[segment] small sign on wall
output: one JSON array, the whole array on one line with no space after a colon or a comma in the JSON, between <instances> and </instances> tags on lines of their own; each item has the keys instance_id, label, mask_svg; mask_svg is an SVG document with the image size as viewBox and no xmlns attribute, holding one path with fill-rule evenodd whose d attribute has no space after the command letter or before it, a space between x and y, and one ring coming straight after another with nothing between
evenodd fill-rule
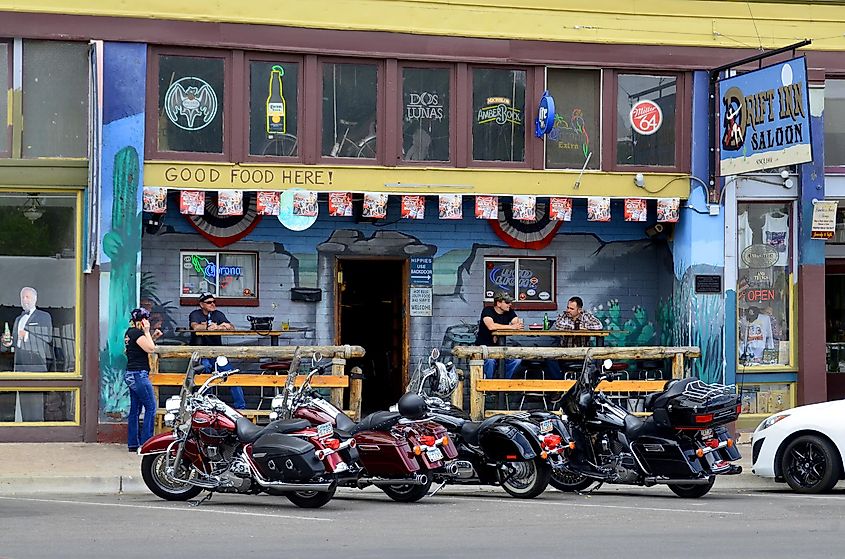
<instances>
[{"instance_id":1,"label":"small sign on wall","mask_svg":"<svg viewBox=\"0 0 845 559\"><path fill-rule=\"evenodd\" d=\"M432 288L416 287L410 287L410 316L427 317L432 316Z\"/></svg>"},{"instance_id":2,"label":"small sign on wall","mask_svg":"<svg viewBox=\"0 0 845 559\"><path fill-rule=\"evenodd\" d=\"M416 286L431 287L433 278L433 259L430 257L412 257L410 260L410 284Z\"/></svg>"},{"instance_id":3,"label":"small sign on wall","mask_svg":"<svg viewBox=\"0 0 845 559\"><path fill-rule=\"evenodd\" d=\"M695 293L702 294L722 294L722 279L720 275L698 274L694 278L694 285Z\"/></svg>"}]
</instances>

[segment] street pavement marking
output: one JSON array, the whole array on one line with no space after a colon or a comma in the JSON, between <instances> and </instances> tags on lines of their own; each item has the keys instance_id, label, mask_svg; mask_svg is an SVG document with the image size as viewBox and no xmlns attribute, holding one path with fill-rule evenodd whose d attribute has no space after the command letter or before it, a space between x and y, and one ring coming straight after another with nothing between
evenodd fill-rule
<instances>
[{"instance_id":1,"label":"street pavement marking","mask_svg":"<svg viewBox=\"0 0 845 559\"><path fill-rule=\"evenodd\" d=\"M35 502L67 504L103 506L131 508L148 509L171 511L177 511L200 512L222 514L246 516L318 521L333 522L335 519L327 518L276 514L235 511L212 510L207 508L191 507L193 508L176 508L159 505L142 505L123 503L108 503L68 500L31 498L0 496L0 499Z\"/></svg>"},{"instance_id":2,"label":"street pavement marking","mask_svg":"<svg viewBox=\"0 0 845 559\"><path fill-rule=\"evenodd\" d=\"M771 492L767 493L763 492L756 492L752 493L750 492L746 495L757 497L771 497L801 498L811 500L845 500L845 495L829 495L809 494L805 494L782 492Z\"/></svg>"},{"instance_id":3,"label":"street pavement marking","mask_svg":"<svg viewBox=\"0 0 845 559\"><path fill-rule=\"evenodd\" d=\"M704 514L717 515L742 515L745 514L741 512L706 510L697 510L666 508L634 506L594 504L562 502L556 502L527 500L523 501L506 498L499 499L495 498L478 498L453 496L460 499L478 501L488 501L528 506L533 505L568 506L572 507L595 508L605 508L629 510L680 513Z\"/></svg>"}]
</instances>

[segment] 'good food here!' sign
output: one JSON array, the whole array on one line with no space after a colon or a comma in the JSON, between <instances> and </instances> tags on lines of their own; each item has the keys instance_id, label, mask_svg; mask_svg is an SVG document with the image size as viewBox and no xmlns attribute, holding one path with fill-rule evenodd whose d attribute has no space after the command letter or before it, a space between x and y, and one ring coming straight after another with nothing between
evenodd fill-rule
<instances>
[{"instance_id":1,"label":"'good food here!' sign","mask_svg":"<svg viewBox=\"0 0 845 559\"><path fill-rule=\"evenodd\" d=\"M720 122L720 176L732 175L812 161L809 104L805 59L802 57L720 81L719 93L721 99Z\"/></svg>"}]
</instances>

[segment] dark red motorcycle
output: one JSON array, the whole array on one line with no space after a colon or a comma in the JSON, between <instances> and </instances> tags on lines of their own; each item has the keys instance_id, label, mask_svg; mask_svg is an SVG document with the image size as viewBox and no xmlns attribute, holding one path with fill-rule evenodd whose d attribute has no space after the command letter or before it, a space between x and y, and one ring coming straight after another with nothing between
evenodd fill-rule
<instances>
[{"instance_id":1,"label":"dark red motorcycle","mask_svg":"<svg viewBox=\"0 0 845 559\"><path fill-rule=\"evenodd\" d=\"M306 508L319 508L331 500L336 490L338 475L345 473L349 468L340 453L355 443L351 441L341 441L336 437L330 424L314 426L307 421L297 419L276 421L265 427L259 427L208 392L211 387L238 371L231 368L225 357L218 357L213 374L201 387L195 389L194 374L203 368L194 366L198 359L195 353L188 367L180 395L167 399L165 423L173 429L155 436L144 443L139 452L142 456L141 471L145 483L154 494L166 500L188 500L207 490L209 499L214 492L256 494L263 492L282 495L298 506Z\"/></svg>"}]
</instances>

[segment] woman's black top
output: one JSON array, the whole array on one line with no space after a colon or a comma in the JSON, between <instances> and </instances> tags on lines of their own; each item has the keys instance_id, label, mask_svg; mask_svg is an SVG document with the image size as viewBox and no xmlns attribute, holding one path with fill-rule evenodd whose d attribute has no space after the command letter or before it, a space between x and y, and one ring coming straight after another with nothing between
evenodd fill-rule
<instances>
[{"instance_id":1,"label":"woman's black top","mask_svg":"<svg viewBox=\"0 0 845 559\"><path fill-rule=\"evenodd\" d=\"M149 360L148 353L141 348L137 343L138 339L144 336L144 332L140 329L131 326L125 333L125 350L127 358L127 371L149 370Z\"/></svg>"}]
</instances>

